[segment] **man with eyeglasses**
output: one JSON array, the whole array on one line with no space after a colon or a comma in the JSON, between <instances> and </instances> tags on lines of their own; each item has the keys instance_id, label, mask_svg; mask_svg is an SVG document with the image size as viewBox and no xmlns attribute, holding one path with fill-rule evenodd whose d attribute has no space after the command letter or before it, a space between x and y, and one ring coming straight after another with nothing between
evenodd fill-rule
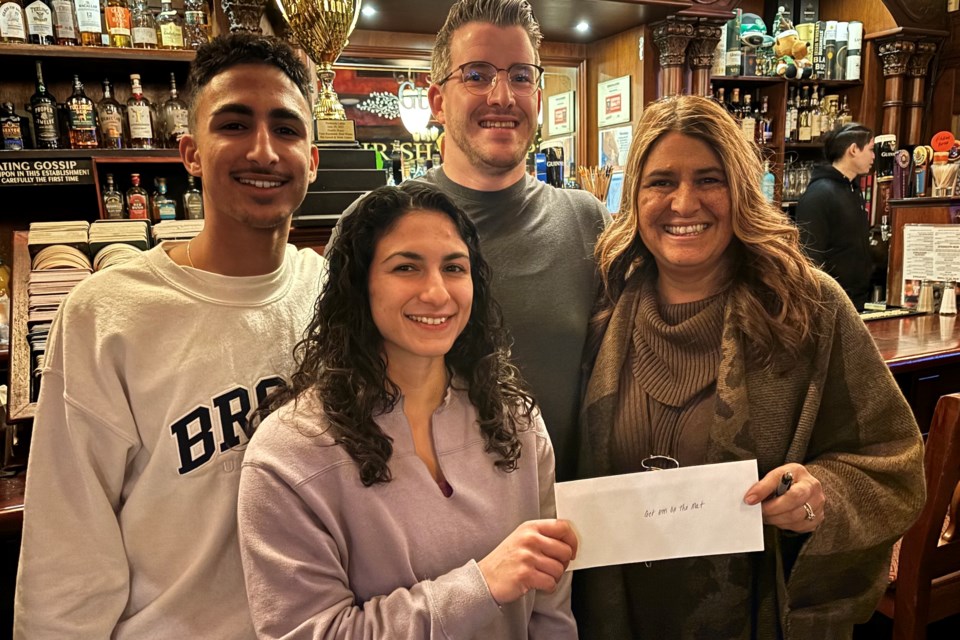
<instances>
[{"instance_id":1,"label":"man with eyeglasses","mask_svg":"<svg viewBox=\"0 0 960 640\"><path fill-rule=\"evenodd\" d=\"M585 191L556 189L526 174L526 159L537 128L543 71L538 52L542 35L527 0L460 0L453 5L434 45L429 99L436 120L444 125L443 165L421 178L450 194L478 226L483 251L494 272L494 295L503 308L506 325L514 338L513 357L534 392L556 451L558 480L571 479L577 455L575 437L580 395L580 360L598 284L592 254L596 239L610 217L601 203Z\"/></svg>"}]
</instances>

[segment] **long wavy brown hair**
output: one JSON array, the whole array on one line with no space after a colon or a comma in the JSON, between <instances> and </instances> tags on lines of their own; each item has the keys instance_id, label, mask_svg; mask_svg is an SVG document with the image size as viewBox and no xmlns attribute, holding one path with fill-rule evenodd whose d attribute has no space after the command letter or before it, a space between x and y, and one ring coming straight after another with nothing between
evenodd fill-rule
<instances>
[{"instance_id":1,"label":"long wavy brown hair","mask_svg":"<svg viewBox=\"0 0 960 640\"><path fill-rule=\"evenodd\" d=\"M339 234L327 251L329 273L304 340L297 346L298 369L289 385L269 397L258 413L261 418L288 402L311 396L320 403L327 423L325 433L346 450L359 467L359 474L364 486L391 481L388 462L392 454L392 440L373 419L377 414L393 410L400 397L400 389L389 379L382 350L383 339L373 319L370 306L368 278L377 243L405 214L418 209L445 213L468 248L473 288L472 315L444 359L452 378L465 381L470 402L477 408L479 428L487 451L496 455L495 467L506 472L515 470L522 450L518 432L526 427L535 405L517 369L509 360L509 340L499 305L491 296L491 270L479 251L480 243L476 227L448 196L423 182L408 182L399 187L381 187L364 197L353 212L341 219Z\"/></svg>"},{"instance_id":2,"label":"long wavy brown hair","mask_svg":"<svg viewBox=\"0 0 960 640\"><path fill-rule=\"evenodd\" d=\"M809 261L802 252L798 231L780 209L765 200L761 190L763 167L759 148L745 138L733 118L714 100L698 96L683 96L667 99L648 105L636 127L625 171L624 208L599 239L595 251L604 290L591 323L590 355L595 357L604 331L629 277L656 278L657 268L653 256L640 237L637 204L645 163L653 147L668 132L678 132L701 140L715 151L725 171L730 194L733 234L730 296L733 323L753 345L746 357L763 367L772 366L778 350L794 357L812 340L814 318L821 306L820 284Z\"/></svg>"}]
</instances>

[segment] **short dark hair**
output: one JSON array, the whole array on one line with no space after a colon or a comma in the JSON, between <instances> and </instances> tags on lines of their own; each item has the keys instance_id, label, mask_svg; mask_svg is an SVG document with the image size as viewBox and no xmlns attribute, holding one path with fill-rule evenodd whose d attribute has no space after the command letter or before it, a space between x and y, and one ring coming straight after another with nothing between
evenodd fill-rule
<instances>
[{"instance_id":1,"label":"short dark hair","mask_svg":"<svg viewBox=\"0 0 960 640\"><path fill-rule=\"evenodd\" d=\"M852 143L861 149L875 137L873 131L860 123L851 122L837 127L825 134L822 139L824 156L828 163L832 163L840 159Z\"/></svg>"},{"instance_id":2,"label":"short dark hair","mask_svg":"<svg viewBox=\"0 0 960 640\"><path fill-rule=\"evenodd\" d=\"M472 307L469 321L445 357L446 366L456 379L462 380L478 415L478 426L488 452L495 455L495 467L506 472L516 469L521 447L517 432L525 429L536 403L526 389L518 370L509 360L509 337L503 325L502 313L491 292L492 272L481 254L479 237L475 225L447 195L425 183L409 180L398 187L388 186L376 189L361 200L355 210L342 219L340 235L327 251L329 273L304 340L297 346L298 369L289 385L269 397L259 411L261 416L305 395L322 405L327 421L326 432L352 457L359 469L359 477L365 486L390 481L389 460L393 452L392 441L374 421L374 415L394 409L401 392L388 377L382 351L383 338L373 320L368 282L371 265L378 242L409 212L417 210L435 211L448 216L468 249L473 287Z\"/></svg>"},{"instance_id":3,"label":"short dark hair","mask_svg":"<svg viewBox=\"0 0 960 640\"><path fill-rule=\"evenodd\" d=\"M235 66L243 64L263 64L273 66L281 70L298 88L310 105L311 98L310 76L305 66L286 42L279 38L242 32L217 37L200 47L190 67L188 86L190 93L190 130L195 130L195 111L198 98L203 89L214 77Z\"/></svg>"}]
</instances>

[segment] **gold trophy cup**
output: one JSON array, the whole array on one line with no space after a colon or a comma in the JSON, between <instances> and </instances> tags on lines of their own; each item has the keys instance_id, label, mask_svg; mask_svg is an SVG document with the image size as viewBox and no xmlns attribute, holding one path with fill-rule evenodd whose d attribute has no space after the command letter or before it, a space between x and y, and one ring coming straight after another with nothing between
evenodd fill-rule
<instances>
[{"instance_id":1,"label":"gold trophy cup","mask_svg":"<svg viewBox=\"0 0 960 640\"><path fill-rule=\"evenodd\" d=\"M331 144L335 146L357 146L354 122L346 119L344 110L333 87L335 74L332 66L348 42L348 38L355 28L360 10L361 0L276 0L293 36L317 66L317 73L320 84L318 98L314 108L316 138L320 144Z\"/></svg>"}]
</instances>

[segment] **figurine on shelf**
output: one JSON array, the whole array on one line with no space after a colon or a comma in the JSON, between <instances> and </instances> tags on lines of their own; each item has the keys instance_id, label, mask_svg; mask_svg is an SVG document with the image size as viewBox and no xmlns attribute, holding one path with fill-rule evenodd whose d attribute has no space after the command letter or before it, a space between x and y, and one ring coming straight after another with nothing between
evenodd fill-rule
<instances>
[{"instance_id":1,"label":"figurine on shelf","mask_svg":"<svg viewBox=\"0 0 960 640\"><path fill-rule=\"evenodd\" d=\"M799 38L799 34L785 15L785 8L781 6L774 21L775 36L776 42L773 48L777 58L775 70L776 74L791 79L809 79L813 73L813 66L808 56L808 44Z\"/></svg>"}]
</instances>

